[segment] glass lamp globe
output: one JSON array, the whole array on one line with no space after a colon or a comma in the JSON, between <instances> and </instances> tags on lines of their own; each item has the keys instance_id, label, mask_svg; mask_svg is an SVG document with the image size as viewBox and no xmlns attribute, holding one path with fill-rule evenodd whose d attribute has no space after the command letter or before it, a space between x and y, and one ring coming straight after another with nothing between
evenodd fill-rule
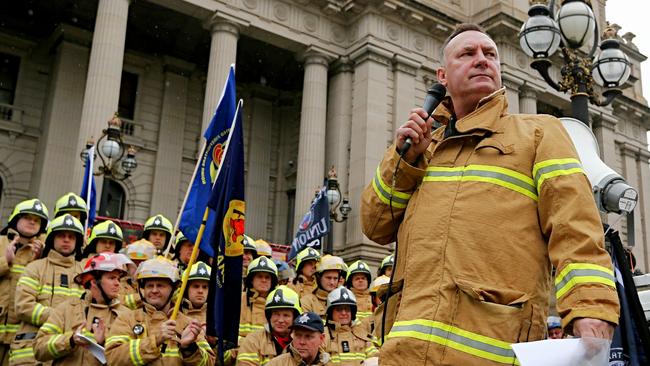
<instances>
[{"instance_id":1,"label":"glass lamp globe","mask_svg":"<svg viewBox=\"0 0 650 366\"><path fill-rule=\"evenodd\" d=\"M113 140L107 140L105 141L104 141L101 147L102 153L109 159L111 159L118 156L119 155L121 151L121 147L118 142L117 142Z\"/></svg>"},{"instance_id":2,"label":"glass lamp globe","mask_svg":"<svg viewBox=\"0 0 650 366\"><path fill-rule=\"evenodd\" d=\"M581 0L566 0L557 14L556 19L562 36L567 46L573 49L577 49L581 47L593 37L595 32L595 16L590 6Z\"/></svg>"},{"instance_id":3,"label":"glass lamp globe","mask_svg":"<svg viewBox=\"0 0 650 366\"><path fill-rule=\"evenodd\" d=\"M333 189L331 188L327 190L327 195L328 201L330 205L333 205L339 202L340 198L340 193L337 189Z\"/></svg>"},{"instance_id":4,"label":"glass lamp globe","mask_svg":"<svg viewBox=\"0 0 650 366\"><path fill-rule=\"evenodd\" d=\"M544 5L538 4L532 6L528 13L530 17L522 26L519 34L520 46L527 55L536 59L549 57L558 49L560 42L560 31L558 25L550 16L549 9Z\"/></svg>"},{"instance_id":5,"label":"glass lamp globe","mask_svg":"<svg viewBox=\"0 0 650 366\"><path fill-rule=\"evenodd\" d=\"M614 39L607 39L602 42L600 46L601 50L594 63L592 69L592 74L597 84L607 88L616 88L621 86L628 80L631 71L629 59L621 49L618 41Z\"/></svg>"}]
</instances>

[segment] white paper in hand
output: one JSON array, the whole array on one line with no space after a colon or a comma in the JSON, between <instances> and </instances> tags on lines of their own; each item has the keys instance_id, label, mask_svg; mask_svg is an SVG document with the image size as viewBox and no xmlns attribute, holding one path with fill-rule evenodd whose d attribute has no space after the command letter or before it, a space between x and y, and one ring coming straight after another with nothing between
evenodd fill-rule
<instances>
[{"instance_id":1,"label":"white paper in hand","mask_svg":"<svg viewBox=\"0 0 650 366\"><path fill-rule=\"evenodd\" d=\"M573 339L554 339L532 342L513 344L511 345L519 361L521 366L604 366L608 365L609 359L609 349L612 341L598 338L575 338Z\"/></svg>"},{"instance_id":2,"label":"white paper in hand","mask_svg":"<svg viewBox=\"0 0 650 366\"><path fill-rule=\"evenodd\" d=\"M80 338L88 342L89 344L87 347L88 351L102 364L106 364L106 360L104 351L104 347L96 343L93 339L86 336L80 333L75 334Z\"/></svg>"}]
</instances>

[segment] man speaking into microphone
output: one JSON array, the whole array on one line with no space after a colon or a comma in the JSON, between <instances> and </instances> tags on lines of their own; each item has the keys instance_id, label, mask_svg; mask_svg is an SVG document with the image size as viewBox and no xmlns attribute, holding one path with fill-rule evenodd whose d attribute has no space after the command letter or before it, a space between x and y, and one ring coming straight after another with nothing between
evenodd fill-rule
<instances>
[{"instance_id":1,"label":"man speaking into microphone","mask_svg":"<svg viewBox=\"0 0 650 366\"><path fill-rule=\"evenodd\" d=\"M578 337L611 338L620 314L611 262L604 248L603 229L588 181L569 137L557 118L546 115L508 114L505 92L501 82L499 54L495 43L479 26L461 23L443 44L442 67L437 70L438 81L447 88L448 95L430 119L422 107L412 110L407 122L397 129L395 142L386 152L373 180L363 191L361 213L364 234L381 245L397 241L395 272L383 322L384 334L380 357L380 365L512 365L517 361L509 344L544 339L551 287L555 288L557 307L565 332ZM434 131L432 126L434 119L444 125ZM412 141L409 149L403 147L408 137Z\"/></svg>"}]
</instances>

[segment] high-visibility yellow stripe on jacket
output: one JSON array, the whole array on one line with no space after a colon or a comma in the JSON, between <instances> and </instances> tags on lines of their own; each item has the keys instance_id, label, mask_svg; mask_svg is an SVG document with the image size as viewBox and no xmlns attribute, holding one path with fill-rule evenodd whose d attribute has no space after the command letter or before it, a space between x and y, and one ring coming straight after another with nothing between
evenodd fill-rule
<instances>
[{"instance_id":1,"label":"high-visibility yellow stripe on jacket","mask_svg":"<svg viewBox=\"0 0 650 366\"><path fill-rule=\"evenodd\" d=\"M406 193L393 190L390 189L392 188L382 180L381 173L378 165L376 172L376 174L372 182L372 186L377 196L381 201L387 205L391 205L395 208L406 208L411 195ZM392 194L392 201L391 198L391 192Z\"/></svg>"},{"instance_id":2,"label":"high-visibility yellow stripe on jacket","mask_svg":"<svg viewBox=\"0 0 650 366\"><path fill-rule=\"evenodd\" d=\"M10 272L20 274L24 273L25 267L24 265L14 264L13 264L10 269Z\"/></svg>"},{"instance_id":3,"label":"high-visibility yellow stripe on jacket","mask_svg":"<svg viewBox=\"0 0 650 366\"><path fill-rule=\"evenodd\" d=\"M262 329L264 329L264 326L262 325L258 325L246 323L247 324L240 324L239 329L239 333L247 333L249 334L255 331Z\"/></svg>"},{"instance_id":4,"label":"high-visibility yellow stripe on jacket","mask_svg":"<svg viewBox=\"0 0 650 366\"><path fill-rule=\"evenodd\" d=\"M51 294L70 297L79 297L85 293L85 289L75 288L71 288L59 286L41 285L37 280L27 276L21 276L17 284L26 286L31 288L37 292L37 295L46 294Z\"/></svg>"},{"instance_id":5,"label":"high-visibility yellow stripe on jacket","mask_svg":"<svg viewBox=\"0 0 650 366\"><path fill-rule=\"evenodd\" d=\"M66 336L63 334L57 334L52 336L51 336L47 343L47 349L54 359L59 358L60 356L56 349L56 342L61 338Z\"/></svg>"},{"instance_id":6,"label":"high-visibility yellow stripe on jacket","mask_svg":"<svg viewBox=\"0 0 650 366\"><path fill-rule=\"evenodd\" d=\"M497 166L481 165L472 165L457 167L444 167L428 166L423 181L426 182L449 182L453 181L472 182L480 182L498 185L528 197L536 201L538 200L538 196L536 187L532 178L526 175L513 170Z\"/></svg>"},{"instance_id":7,"label":"high-visibility yellow stripe on jacket","mask_svg":"<svg viewBox=\"0 0 650 366\"><path fill-rule=\"evenodd\" d=\"M500 363L509 364L518 364L514 352L511 348L510 343L471 332L441 322L421 319L406 321L399 321L395 322L387 338L412 338L439 344L476 357Z\"/></svg>"},{"instance_id":8,"label":"high-visibility yellow stripe on jacket","mask_svg":"<svg viewBox=\"0 0 650 366\"><path fill-rule=\"evenodd\" d=\"M584 171L579 160L572 158L568 158L566 159L552 159L539 162L534 165L533 170L533 176L537 190L539 191L544 181L550 178L558 176L584 173Z\"/></svg>"},{"instance_id":9,"label":"high-visibility yellow stripe on jacket","mask_svg":"<svg viewBox=\"0 0 650 366\"><path fill-rule=\"evenodd\" d=\"M356 315L357 319L360 320L372 315L374 313L370 312L358 311Z\"/></svg>"},{"instance_id":10,"label":"high-visibility yellow stripe on jacket","mask_svg":"<svg viewBox=\"0 0 650 366\"><path fill-rule=\"evenodd\" d=\"M570 263L565 266L556 276L555 280L556 294L557 299L559 299L577 285L585 283L597 283L616 288L613 271L609 268L594 264L584 263Z\"/></svg>"},{"instance_id":11,"label":"high-visibility yellow stripe on jacket","mask_svg":"<svg viewBox=\"0 0 650 366\"><path fill-rule=\"evenodd\" d=\"M20 323L16 324L4 324L0 325L0 334L5 334L9 333L14 334L20 329Z\"/></svg>"},{"instance_id":12,"label":"high-visibility yellow stripe on jacket","mask_svg":"<svg viewBox=\"0 0 650 366\"><path fill-rule=\"evenodd\" d=\"M44 306L38 303L34 306L34 308L31 315L31 321L33 325L39 326L42 324L41 317L47 307Z\"/></svg>"},{"instance_id":13,"label":"high-visibility yellow stripe on jacket","mask_svg":"<svg viewBox=\"0 0 650 366\"><path fill-rule=\"evenodd\" d=\"M25 358L29 358L33 359L34 357L33 347L27 347L19 349L10 351L9 360L11 362L16 362L20 360Z\"/></svg>"},{"instance_id":14,"label":"high-visibility yellow stripe on jacket","mask_svg":"<svg viewBox=\"0 0 650 366\"><path fill-rule=\"evenodd\" d=\"M129 342L129 355L132 362L134 366L140 366L145 364L140 353L140 346L141 340L139 339L131 339Z\"/></svg>"},{"instance_id":15,"label":"high-visibility yellow stripe on jacket","mask_svg":"<svg viewBox=\"0 0 650 366\"><path fill-rule=\"evenodd\" d=\"M107 338L105 342L105 347L107 347L112 344L115 343L119 343L119 344L128 342L132 339L128 336L124 335L119 335L115 336L112 336Z\"/></svg>"},{"instance_id":16,"label":"high-visibility yellow stripe on jacket","mask_svg":"<svg viewBox=\"0 0 650 366\"><path fill-rule=\"evenodd\" d=\"M45 322L41 327L41 329L44 333L49 334L62 334L64 333L62 329L53 323Z\"/></svg>"},{"instance_id":17,"label":"high-visibility yellow stripe on jacket","mask_svg":"<svg viewBox=\"0 0 650 366\"><path fill-rule=\"evenodd\" d=\"M336 364L338 363L351 362L358 361L358 363L362 363L366 358L366 357L365 353L361 352L351 352L349 353L342 353L336 354L331 356L331 362Z\"/></svg>"}]
</instances>

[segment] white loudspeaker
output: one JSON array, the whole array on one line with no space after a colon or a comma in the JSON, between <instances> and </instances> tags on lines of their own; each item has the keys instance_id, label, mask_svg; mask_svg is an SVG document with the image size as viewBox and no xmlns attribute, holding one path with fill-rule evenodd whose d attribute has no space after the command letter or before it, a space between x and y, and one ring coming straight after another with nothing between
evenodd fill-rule
<instances>
[{"instance_id":1,"label":"white loudspeaker","mask_svg":"<svg viewBox=\"0 0 650 366\"><path fill-rule=\"evenodd\" d=\"M566 117L559 118L572 140L577 151L584 170L591 184L596 202L598 207L602 212L609 213L627 214L632 213L637 204L638 196L636 189L628 185L624 179L617 173L603 162L600 158L598 145L595 137L589 126L574 118Z\"/></svg>"}]
</instances>

